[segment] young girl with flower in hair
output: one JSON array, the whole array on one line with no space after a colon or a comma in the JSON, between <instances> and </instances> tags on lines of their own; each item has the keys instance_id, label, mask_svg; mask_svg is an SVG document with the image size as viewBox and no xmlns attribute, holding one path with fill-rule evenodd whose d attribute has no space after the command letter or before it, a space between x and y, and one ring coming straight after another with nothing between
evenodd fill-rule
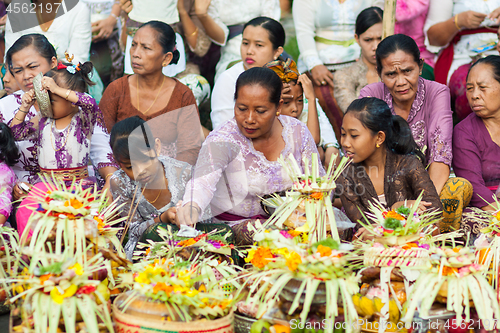
<instances>
[{"instance_id":1,"label":"young girl with flower in hair","mask_svg":"<svg viewBox=\"0 0 500 333\"><path fill-rule=\"evenodd\" d=\"M296 64L293 60L289 59L285 61L279 59L266 64L266 66L274 71L281 79L284 85L290 88L289 98L284 98L281 114L293 117L305 123L310 131L317 146L321 159L328 166L331 155L339 153L337 139L330 123L324 112L316 101L313 83L306 74L299 75Z\"/></svg>"},{"instance_id":2,"label":"young girl with flower in hair","mask_svg":"<svg viewBox=\"0 0 500 333\"><path fill-rule=\"evenodd\" d=\"M59 63L56 68L47 72L41 81L42 88L48 92L53 115L51 118L39 115L25 122L26 115L35 101L35 92L33 88L22 96L22 103L10 124L16 140L35 139L37 150L35 153L42 174L51 175L70 183L74 179L90 184L87 166L89 165L90 142L94 128L98 124L104 126L102 114L94 98L85 93L89 85L93 84L89 77L93 67L91 61L75 65ZM16 215L19 231L23 231L31 212L26 205L30 203L28 197L22 204ZM39 183L34 186L41 190L45 188L43 183Z\"/></svg>"},{"instance_id":3,"label":"young girl with flower in hair","mask_svg":"<svg viewBox=\"0 0 500 333\"><path fill-rule=\"evenodd\" d=\"M19 152L14 139L11 129L5 123L0 123L0 226L3 226L7 220L12 210L12 190L16 182L16 177L11 167L19 160Z\"/></svg>"}]
</instances>

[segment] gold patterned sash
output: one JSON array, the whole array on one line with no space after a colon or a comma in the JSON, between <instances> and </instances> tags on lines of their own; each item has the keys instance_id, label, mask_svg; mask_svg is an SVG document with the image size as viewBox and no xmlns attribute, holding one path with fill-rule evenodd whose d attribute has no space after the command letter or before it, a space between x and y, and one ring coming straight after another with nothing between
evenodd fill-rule
<instances>
[{"instance_id":1,"label":"gold patterned sash","mask_svg":"<svg viewBox=\"0 0 500 333\"><path fill-rule=\"evenodd\" d=\"M62 179L64 181L73 181L74 178L77 181L79 181L89 177L87 165L82 167L71 168L59 169L49 169L41 168L41 173L47 176L52 177L52 176L58 179Z\"/></svg>"}]
</instances>

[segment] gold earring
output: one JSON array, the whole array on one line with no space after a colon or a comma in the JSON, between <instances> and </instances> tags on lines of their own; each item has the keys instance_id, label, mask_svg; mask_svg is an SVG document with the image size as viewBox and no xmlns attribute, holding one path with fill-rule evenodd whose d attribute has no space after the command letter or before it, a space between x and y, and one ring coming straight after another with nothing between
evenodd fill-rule
<instances>
[{"instance_id":1,"label":"gold earring","mask_svg":"<svg viewBox=\"0 0 500 333\"><path fill-rule=\"evenodd\" d=\"M380 148L380 146L377 142L376 147L376 148Z\"/></svg>"},{"instance_id":2,"label":"gold earring","mask_svg":"<svg viewBox=\"0 0 500 333\"><path fill-rule=\"evenodd\" d=\"M162 67L166 67L166 66L163 62Z\"/></svg>"},{"instance_id":3,"label":"gold earring","mask_svg":"<svg viewBox=\"0 0 500 333\"><path fill-rule=\"evenodd\" d=\"M280 112L276 112L276 116L279 116L280 114Z\"/></svg>"}]
</instances>

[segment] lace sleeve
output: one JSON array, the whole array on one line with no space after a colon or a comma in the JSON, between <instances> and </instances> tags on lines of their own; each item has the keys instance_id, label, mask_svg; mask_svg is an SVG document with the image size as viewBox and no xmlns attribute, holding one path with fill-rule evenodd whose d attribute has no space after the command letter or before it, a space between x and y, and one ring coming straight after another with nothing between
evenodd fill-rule
<instances>
[{"instance_id":1,"label":"lace sleeve","mask_svg":"<svg viewBox=\"0 0 500 333\"><path fill-rule=\"evenodd\" d=\"M262 0L261 3L262 8L261 12L261 16L269 17L274 19L278 21L280 20L281 14L280 1L278 0Z\"/></svg>"},{"instance_id":2,"label":"lace sleeve","mask_svg":"<svg viewBox=\"0 0 500 333\"><path fill-rule=\"evenodd\" d=\"M432 95L432 106L427 111L431 113L427 130L428 140L427 140L430 150L428 164L435 162L440 162L445 164L451 166L453 156L452 153L452 144L453 122L452 113L450 103L451 98L450 95L449 90L446 86L440 85L439 89L433 97Z\"/></svg>"},{"instance_id":3,"label":"lace sleeve","mask_svg":"<svg viewBox=\"0 0 500 333\"><path fill-rule=\"evenodd\" d=\"M0 163L0 191L4 191L0 193L0 214L1 214L8 218L12 210L12 189L15 184L16 178L14 173L5 163Z\"/></svg>"},{"instance_id":4,"label":"lace sleeve","mask_svg":"<svg viewBox=\"0 0 500 333\"><path fill-rule=\"evenodd\" d=\"M364 219L360 211L366 211L367 207L364 207L359 194L359 190L362 186L361 184L357 185L354 181L352 177L348 176L355 172L354 169L355 167L352 165L345 170L339 178L337 182L337 188L336 193L340 196L343 208L348 218L353 222L357 224L356 230L360 226L358 221Z\"/></svg>"},{"instance_id":5,"label":"lace sleeve","mask_svg":"<svg viewBox=\"0 0 500 333\"><path fill-rule=\"evenodd\" d=\"M316 49L316 44L314 40L316 28L315 23L316 22L315 15L315 6L317 5L317 1L309 0L295 0L293 3L293 10L292 10L295 27L297 34L297 41L300 52L300 57L305 63L309 71L316 66L323 64Z\"/></svg>"},{"instance_id":6,"label":"lace sleeve","mask_svg":"<svg viewBox=\"0 0 500 333\"><path fill-rule=\"evenodd\" d=\"M359 84L360 75L366 75L366 73L360 73L358 66L353 65L343 69L339 70L334 73L334 95L341 110L345 113L349 105L358 97L356 93L358 84Z\"/></svg>"},{"instance_id":7,"label":"lace sleeve","mask_svg":"<svg viewBox=\"0 0 500 333\"><path fill-rule=\"evenodd\" d=\"M424 192L422 200L432 203L432 205L429 209L440 211L442 212L443 208L438 194L434 185L422 163L414 156L408 156L405 160L406 162L404 168L407 172L406 173L406 180L407 182L413 190L413 197L416 198L423 192Z\"/></svg>"},{"instance_id":8,"label":"lace sleeve","mask_svg":"<svg viewBox=\"0 0 500 333\"><path fill-rule=\"evenodd\" d=\"M128 217L131 210L134 210L135 206L142 203L137 199L141 197L140 189L137 190L134 202L132 201L136 187L132 185L126 176L122 175L120 170L112 175L110 179L110 187L113 198L117 201L117 205L121 205L124 204L120 210L120 215L123 217ZM134 248L143 233L147 227L155 223L154 219L143 219L139 213L139 209L135 209L135 212L131 218L128 231L129 238L127 243L124 248L128 258L131 259Z\"/></svg>"}]
</instances>

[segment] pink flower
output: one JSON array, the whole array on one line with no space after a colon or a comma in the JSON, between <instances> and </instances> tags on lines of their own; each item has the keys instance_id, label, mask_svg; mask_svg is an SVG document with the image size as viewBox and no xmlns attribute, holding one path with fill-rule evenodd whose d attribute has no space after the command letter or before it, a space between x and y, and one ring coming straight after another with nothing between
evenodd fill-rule
<instances>
[{"instance_id":1,"label":"pink flower","mask_svg":"<svg viewBox=\"0 0 500 333\"><path fill-rule=\"evenodd\" d=\"M280 234L286 238L288 239L292 239L294 237L288 233L288 232L284 230L280 230Z\"/></svg>"}]
</instances>

